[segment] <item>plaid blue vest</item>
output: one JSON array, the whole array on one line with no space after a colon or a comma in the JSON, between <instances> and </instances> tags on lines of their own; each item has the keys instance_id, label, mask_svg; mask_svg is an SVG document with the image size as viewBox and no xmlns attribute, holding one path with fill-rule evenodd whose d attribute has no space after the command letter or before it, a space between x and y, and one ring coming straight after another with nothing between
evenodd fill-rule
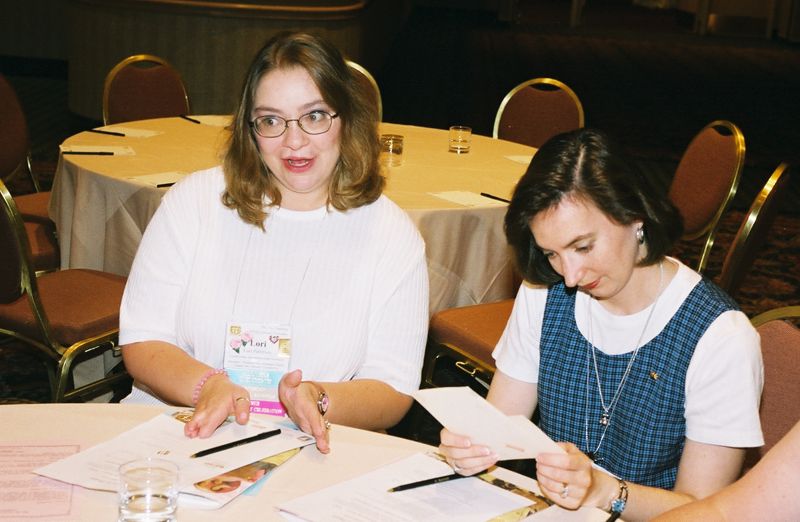
<instances>
[{"instance_id":1,"label":"plaid blue vest","mask_svg":"<svg viewBox=\"0 0 800 522\"><path fill-rule=\"evenodd\" d=\"M669 489L674 488L679 460L684 446L685 428L684 408L686 372L697 343L712 322L725 311L738 309L736 303L714 284L703 278L695 287L662 331L640 349L619 400L615 408L602 445L597 453L598 463L612 473L634 483ZM560 283L549 288L541 333L538 396L541 429L556 441L570 441L587 453L594 452L602 434L602 426L599 422L602 412L588 341L578 330L575 319L575 294ZM597 349L596 356L606 406L611 402L632 354L608 355ZM585 438L588 418L588 446Z\"/></svg>"}]
</instances>

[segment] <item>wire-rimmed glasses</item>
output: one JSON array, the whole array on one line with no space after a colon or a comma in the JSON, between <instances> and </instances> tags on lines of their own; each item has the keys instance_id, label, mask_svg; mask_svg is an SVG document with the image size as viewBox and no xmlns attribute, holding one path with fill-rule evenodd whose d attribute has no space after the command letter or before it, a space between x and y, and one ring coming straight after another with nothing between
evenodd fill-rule
<instances>
[{"instance_id":1,"label":"wire-rimmed glasses","mask_svg":"<svg viewBox=\"0 0 800 522\"><path fill-rule=\"evenodd\" d=\"M288 128L289 122L296 122L301 130L308 134L313 135L322 134L330 130L333 120L338 117L338 114L331 114L325 111L319 110L314 110L295 119L285 119L281 117L273 115L267 115L259 117L249 122L250 125L257 134L266 138L273 138L282 136Z\"/></svg>"}]
</instances>

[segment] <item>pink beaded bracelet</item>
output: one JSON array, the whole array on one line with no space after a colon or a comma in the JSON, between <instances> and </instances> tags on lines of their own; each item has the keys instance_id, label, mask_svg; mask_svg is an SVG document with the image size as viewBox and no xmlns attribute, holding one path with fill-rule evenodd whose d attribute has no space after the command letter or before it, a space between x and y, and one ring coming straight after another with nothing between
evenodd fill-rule
<instances>
[{"instance_id":1,"label":"pink beaded bracelet","mask_svg":"<svg viewBox=\"0 0 800 522\"><path fill-rule=\"evenodd\" d=\"M209 369L201 378L195 386L194 389L192 398L192 402L195 406L198 401L203 387L208 380L212 377L216 375L222 374L227 375L225 369Z\"/></svg>"}]
</instances>

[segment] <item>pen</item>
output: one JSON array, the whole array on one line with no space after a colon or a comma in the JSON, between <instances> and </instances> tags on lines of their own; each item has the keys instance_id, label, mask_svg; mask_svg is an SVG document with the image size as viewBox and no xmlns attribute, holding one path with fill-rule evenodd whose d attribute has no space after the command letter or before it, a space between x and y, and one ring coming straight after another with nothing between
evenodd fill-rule
<instances>
[{"instance_id":1,"label":"pen","mask_svg":"<svg viewBox=\"0 0 800 522\"><path fill-rule=\"evenodd\" d=\"M281 428L261 433L256 435L210 448L198 452L190 456L190 458L197 458L233 448L253 442L266 439L272 437L281 433Z\"/></svg>"},{"instance_id":2,"label":"pen","mask_svg":"<svg viewBox=\"0 0 800 522\"><path fill-rule=\"evenodd\" d=\"M416 488L440 483L463 478L468 478L468 476L455 473L446 475L433 478L410 483L399 485L389 489L388 492L397 492Z\"/></svg>"},{"instance_id":3,"label":"pen","mask_svg":"<svg viewBox=\"0 0 800 522\"><path fill-rule=\"evenodd\" d=\"M174 185L174 182L170 182L166 183L160 183L156 185L157 188L161 188L170 187Z\"/></svg>"},{"instance_id":4,"label":"pen","mask_svg":"<svg viewBox=\"0 0 800 522\"><path fill-rule=\"evenodd\" d=\"M190 117L186 115L180 115L180 119L181 118L194 123L199 124L202 122L198 120Z\"/></svg>"},{"instance_id":5,"label":"pen","mask_svg":"<svg viewBox=\"0 0 800 522\"><path fill-rule=\"evenodd\" d=\"M67 155L69 154L74 155L92 155L113 156L115 153L111 151L63 151L62 154Z\"/></svg>"},{"instance_id":6,"label":"pen","mask_svg":"<svg viewBox=\"0 0 800 522\"><path fill-rule=\"evenodd\" d=\"M488 193L482 192L481 191L480 195L488 198L507 203L510 203L510 200L499 197Z\"/></svg>"},{"instance_id":7,"label":"pen","mask_svg":"<svg viewBox=\"0 0 800 522\"><path fill-rule=\"evenodd\" d=\"M96 133L101 134L124 137L126 135L123 133L114 131L110 131L99 129L88 129L88 132Z\"/></svg>"}]
</instances>

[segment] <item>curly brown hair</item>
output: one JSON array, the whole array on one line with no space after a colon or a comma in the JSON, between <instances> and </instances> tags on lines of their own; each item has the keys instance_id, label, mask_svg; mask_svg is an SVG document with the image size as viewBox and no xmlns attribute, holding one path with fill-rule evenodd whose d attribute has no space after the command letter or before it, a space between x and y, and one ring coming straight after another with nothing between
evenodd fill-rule
<instances>
[{"instance_id":1,"label":"curly brown hair","mask_svg":"<svg viewBox=\"0 0 800 522\"><path fill-rule=\"evenodd\" d=\"M283 32L270 39L258 53L252 63L245 79L239 104L232 123L231 134L223 160L226 188L222 196L222 203L227 207L236 210L243 221L264 228L268 206L280 206L281 195L274 176L262 160L250 123L252 118L256 90L261 79L271 71L280 68L302 67L308 72L326 103L336 112L341 123L340 154L328 187L328 205L338 210L347 210L374 202L382 193L386 181L380 174L377 106L370 102L368 94L347 65L338 49L324 38L307 33Z\"/></svg>"}]
</instances>

